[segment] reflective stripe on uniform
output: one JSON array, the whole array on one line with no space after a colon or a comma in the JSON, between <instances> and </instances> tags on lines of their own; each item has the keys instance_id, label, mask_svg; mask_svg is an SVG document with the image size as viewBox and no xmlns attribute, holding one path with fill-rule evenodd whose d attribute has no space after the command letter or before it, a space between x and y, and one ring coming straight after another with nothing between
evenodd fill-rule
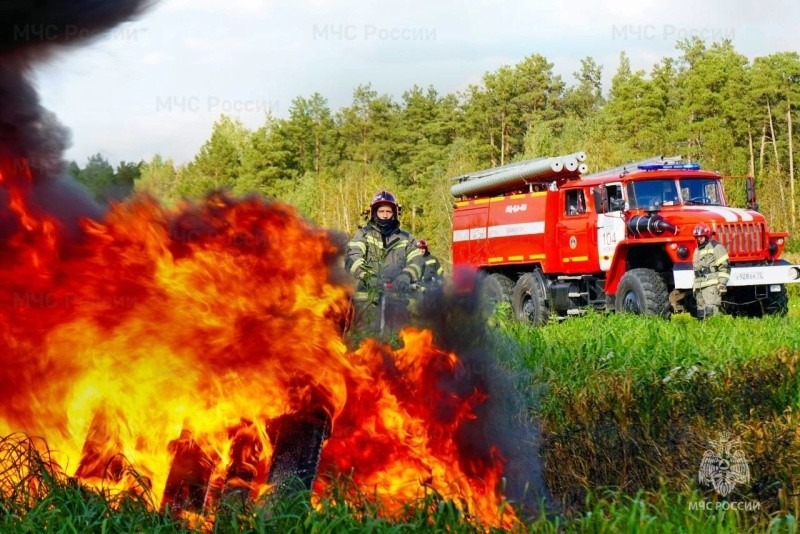
<instances>
[{"instance_id":1,"label":"reflective stripe on uniform","mask_svg":"<svg viewBox=\"0 0 800 534\"><path fill-rule=\"evenodd\" d=\"M419 266L413 264L409 264L404 268L402 272L404 272L408 274L412 277L412 281L422 278L422 272Z\"/></svg>"},{"instance_id":2,"label":"reflective stripe on uniform","mask_svg":"<svg viewBox=\"0 0 800 534\"><path fill-rule=\"evenodd\" d=\"M358 249L362 253L366 253L366 245L364 242L358 241L351 241L348 243L348 247L353 247Z\"/></svg>"},{"instance_id":3,"label":"reflective stripe on uniform","mask_svg":"<svg viewBox=\"0 0 800 534\"><path fill-rule=\"evenodd\" d=\"M350 269L351 274L355 274L357 271L361 269L365 262L363 258L357 258L353 263L353 264Z\"/></svg>"},{"instance_id":4,"label":"reflective stripe on uniform","mask_svg":"<svg viewBox=\"0 0 800 534\"><path fill-rule=\"evenodd\" d=\"M414 248L408 253L406 257L407 261L409 261L419 256L422 256L422 251L418 248Z\"/></svg>"},{"instance_id":5,"label":"reflective stripe on uniform","mask_svg":"<svg viewBox=\"0 0 800 534\"><path fill-rule=\"evenodd\" d=\"M383 247L383 242L381 239L377 238L370 234L365 235L365 241L370 244L376 246L380 249L384 248ZM364 245L364 250L366 253L366 245Z\"/></svg>"}]
</instances>

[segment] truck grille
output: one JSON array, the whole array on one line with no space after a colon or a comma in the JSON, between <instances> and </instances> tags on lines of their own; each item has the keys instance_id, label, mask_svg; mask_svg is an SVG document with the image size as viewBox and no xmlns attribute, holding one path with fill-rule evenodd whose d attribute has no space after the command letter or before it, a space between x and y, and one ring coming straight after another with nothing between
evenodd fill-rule
<instances>
[{"instance_id":1,"label":"truck grille","mask_svg":"<svg viewBox=\"0 0 800 534\"><path fill-rule=\"evenodd\" d=\"M719 224L715 230L720 241L728 250L729 256L733 259L743 259L751 257L760 257L765 247L765 228L763 223L740 223L736 224Z\"/></svg>"}]
</instances>

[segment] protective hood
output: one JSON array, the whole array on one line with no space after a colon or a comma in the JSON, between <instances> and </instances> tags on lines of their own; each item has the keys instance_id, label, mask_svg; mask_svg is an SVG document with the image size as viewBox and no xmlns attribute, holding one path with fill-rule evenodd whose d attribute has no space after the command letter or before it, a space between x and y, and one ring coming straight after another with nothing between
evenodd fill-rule
<instances>
[{"instance_id":1,"label":"protective hood","mask_svg":"<svg viewBox=\"0 0 800 534\"><path fill-rule=\"evenodd\" d=\"M394 232L399 226L399 222L396 218L390 219L384 219L374 218L373 222L383 236L387 236Z\"/></svg>"}]
</instances>

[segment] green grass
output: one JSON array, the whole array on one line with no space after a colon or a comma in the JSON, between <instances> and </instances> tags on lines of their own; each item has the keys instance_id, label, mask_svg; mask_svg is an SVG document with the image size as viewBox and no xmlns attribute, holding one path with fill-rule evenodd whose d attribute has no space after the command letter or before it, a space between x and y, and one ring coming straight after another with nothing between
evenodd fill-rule
<instances>
[{"instance_id":1,"label":"green grass","mask_svg":"<svg viewBox=\"0 0 800 534\"><path fill-rule=\"evenodd\" d=\"M781 318L748 319L719 316L703 323L683 314L668 321L637 316L593 314L533 329L499 319L498 349L510 366L527 371L527 385L520 386L540 419L544 436L542 449L548 486L576 525L600 531L602 522L629 521L643 506L645 517L661 523L667 521L675 530L718 531L794 529L800 483L800 432L797 417L800 395L797 367L800 362L800 319L795 298L789 316ZM724 429L741 438L751 471L751 485L737 487L731 499L760 503L756 512L719 512L727 520L711 525L707 509L688 514L682 500L695 492L713 499L714 491L698 487L696 476L709 438L716 438ZM601 489L614 497L592 502L604 512L588 514L588 501ZM629 500L639 492L647 492L648 499ZM637 531L651 528L639 524Z\"/></svg>"},{"instance_id":2,"label":"green grass","mask_svg":"<svg viewBox=\"0 0 800 534\"><path fill-rule=\"evenodd\" d=\"M800 299L792 295L787 318L748 319L719 316L703 323L685 315L668 320L594 313L534 329L518 325L497 315L490 338L494 356L513 373L529 414L540 422L545 477L555 502L553 509L519 529L535 532L795 532L800 506L800 382L796 373L800 362ZM434 496L409 504L401 515L387 520L368 499L350 504L335 495L312 508L303 495L277 503L255 503L245 510L220 510L213 532L480 532L482 527L466 519L457 506ZM45 470L38 478L35 495L27 494L31 485L15 488L15 497L0 499L0 532L184 532L186 526L152 510L144 499L133 496L110 498L59 479ZM711 489L698 486L696 475L708 439L727 429L741 438L751 472L751 483L738 486L728 499L735 502L756 503L759 509L698 509L694 503L722 501Z\"/></svg>"}]
</instances>

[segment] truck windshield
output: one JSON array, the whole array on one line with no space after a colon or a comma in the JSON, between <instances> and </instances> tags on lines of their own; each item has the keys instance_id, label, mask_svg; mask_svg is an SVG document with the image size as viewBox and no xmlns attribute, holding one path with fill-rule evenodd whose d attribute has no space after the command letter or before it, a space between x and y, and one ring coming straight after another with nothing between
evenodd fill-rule
<instances>
[{"instance_id":1,"label":"truck windshield","mask_svg":"<svg viewBox=\"0 0 800 534\"><path fill-rule=\"evenodd\" d=\"M684 204L690 205L693 204L722 205L722 196L720 190L719 180L708 178L685 178L680 180L681 196Z\"/></svg>"},{"instance_id":2,"label":"truck windshield","mask_svg":"<svg viewBox=\"0 0 800 534\"><path fill-rule=\"evenodd\" d=\"M662 206L683 205L722 205L722 195L719 180L712 178L682 178L676 181L674 177L655 180L643 180L627 183L627 191L630 208L657 209Z\"/></svg>"},{"instance_id":3,"label":"truck windshield","mask_svg":"<svg viewBox=\"0 0 800 534\"><path fill-rule=\"evenodd\" d=\"M629 207L633 209L637 208L652 209L656 209L661 206L670 205L678 205L680 201L675 179L644 180L628 183L627 188Z\"/></svg>"}]
</instances>

